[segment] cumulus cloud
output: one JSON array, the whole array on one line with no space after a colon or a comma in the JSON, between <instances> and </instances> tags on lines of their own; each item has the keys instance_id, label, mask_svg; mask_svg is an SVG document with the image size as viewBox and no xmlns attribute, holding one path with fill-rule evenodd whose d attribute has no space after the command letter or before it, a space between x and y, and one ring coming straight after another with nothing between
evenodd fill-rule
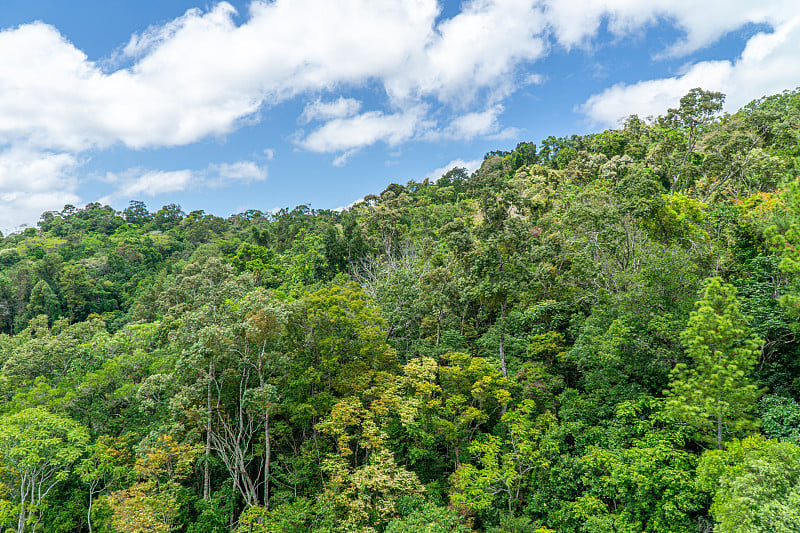
<instances>
[{"instance_id":1,"label":"cumulus cloud","mask_svg":"<svg viewBox=\"0 0 800 533\"><path fill-rule=\"evenodd\" d=\"M75 151L120 143L133 148L184 145L209 136L226 135L264 106L274 105L299 94L374 81L383 85L387 99L400 107L431 97L459 106L468 104L487 90L497 100L514 87L513 71L521 61L537 59L544 54L543 19L533 1L477 0L466 3L461 13L434 25L441 9L435 0L354 0L340 4L315 0L280 0L251 3L248 21L238 26L234 21L235 9L223 1L205 12L194 8L178 19L133 36L121 52L134 63L107 73L48 24L36 23L0 31L0 142L24 140L36 146ZM316 100L307 106L301 120L344 118L358 112L360 103L347 97L331 101Z\"/></svg>"},{"instance_id":2,"label":"cumulus cloud","mask_svg":"<svg viewBox=\"0 0 800 533\"><path fill-rule=\"evenodd\" d=\"M503 111L502 105L495 105L483 111L470 112L454 116L445 127L438 127L435 121L427 117L428 109L424 106L419 106L389 114L378 111L371 111L354 116L332 119L304 137L301 131L299 135L298 145L307 150L322 153L340 153L333 163L338 166L343 165L350 156L360 149L381 142L391 147L413 139L432 141L443 139L471 140L479 136L485 136L493 138L504 138L517 133L516 129L499 130L499 116Z\"/></svg>"},{"instance_id":3,"label":"cumulus cloud","mask_svg":"<svg viewBox=\"0 0 800 533\"><path fill-rule=\"evenodd\" d=\"M80 204L80 199L75 193L67 191L30 192L23 191L9 195L4 193L0 197L3 207L0 217L0 227L3 233L7 234L18 230L23 226L38 220L43 212L61 208L66 205L76 205Z\"/></svg>"},{"instance_id":4,"label":"cumulus cloud","mask_svg":"<svg viewBox=\"0 0 800 533\"><path fill-rule=\"evenodd\" d=\"M351 116L355 114L360 110L361 102L355 99L340 97L334 101L323 101L319 99L309 103L305 107L303 112L300 117L301 122L306 123L316 120L326 120Z\"/></svg>"},{"instance_id":5,"label":"cumulus cloud","mask_svg":"<svg viewBox=\"0 0 800 533\"><path fill-rule=\"evenodd\" d=\"M31 192L40 192L56 190L72 190L75 186L75 182L70 173L80 164L76 157L67 153L43 152L31 151L17 146L0 153L0 189L3 195L23 190Z\"/></svg>"},{"instance_id":6,"label":"cumulus cloud","mask_svg":"<svg viewBox=\"0 0 800 533\"><path fill-rule=\"evenodd\" d=\"M671 20L685 32L685 38L672 47L674 51L690 52L747 23L763 23L778 27L796 8L795 0L710 2L687 0L475 0L465 2L457 15L439 21L440 7L436 0L350 0L342 3L319 0L254 0L244 23L236 24L234 7L223 1L205 11L195 8L174 20L133 36L120 53L132 63L107 72L64 38L56 28L39 22L0 31L0 144L25 142L29 146L73 152L119 144L134 148L174 146L229 133L263 109L299 95L376 83L384 90L388 109L402 111L382 116L409 116L408 110L433 99L452 108L453 116L474 122L479 117L474 108L493 109L516 88L541 78L521 71L521 67L545 56L554 41L569 48L594 37L604 20L612 33L625 36L659 20ZM300 121L333 120L328 129L343 127L339 119L375 120L375 113L359 114L360 102L347 97L326 101L318 98L307 105ZM364 145L363 138L354 138L354 146L340 148L345 151ZM320 146L313 138L300 143L308 149ZM382 120L390 130L397 127L393 119ZM397 138L391 132L378 138Z\"/></svg>"},{"instance_id":7,"label":"cumulus cloud","mask_svg":"<svg viewBox=\"0 0 800 533\"><path fill-rule=\"evenodd\" d=\"M579 109L591 120L598 125L612 126L625 116L635 113L643 117L663 114L670 107L676 107L681 97L694 87L720 91L726 93L726 110L734 111L753 99L796 86L800 81L800 64L797 60L797 52L800 48L800 14L781 23L773 32L762 32L750 38L741 56L733 61L707 61L689 65L683 75L660 79L649 80L631 84L619 84L589 98Z\"/></svg>"},{"instance_id":8,"label":"cumulus cloud","mask_svg":"<svg viewBox=\"0 0 800 533\"><path fill-rule=\"evenodd\" d=\"M121 174L108 174L104 180L117 185L117 189L112 194L102 197L99 201L103 203L109 203L118 198L134 198L144 195L152 197L161 194L184 190L193 182L194 173L190 170L167 171L139 169L130 169Z\"/></svg>"},{"instance_id":9,"label":"cumulus cloud","mask_svg":"<svg viewBox=\"0 0 800 533\"><path fill-rule=\"evenodd\" d=\"M120 53L131 65L107 72L64 38L56 28L40 22L0 31L0 144L25 142L29 146L73 152L119 144L134 148L184 145L211 136L225 136L263 109L299 95L376 83L383 88L388 107L400 113L380 112L389 131L397 128L396 119L432 99L452 108L453 116L480 135L490 129L476 127L477 119L493 120L488 112L476 112L474 107L492 109L517 88L541 77L522 72L520 67L544 57L552 45L550 35L562 46L575 46L595 36L603 20L614 34L626 34L661 19L669 19L685 31L685 38L673 48L684 51L698 48L747 23L780 24L793 6L793 0L754 3L744 0L699 3L692 0L477 0L466 1L457 15L437 21L441 9L436 0L351 0L345 3L316 0L254 0L244 23L236 24L234 7L223 1L205 11L195 8L174 20L132 36ZM345 126L339 119L375 123L377 111L359 115L360 102L344 97L328 101L318 98L307 105L300 121L331 120L327 131ZM364 145L364 139L350 135L355 144L337 143L343 153ZM321 133L300 143L309 150L329 144L317 142ZM388 131L377 139L397 139L396 134Z\"/></svg>"},{"instance_id":10,"label":"cumulus cloud","mask_svg":"<svg viewBox=\"0 0 800 533\"><path fill-rule=\"evenodd\" d=\"M435 182L436 181L449 171L455 168L465 168L469 174L480 168L483 161L482 159L467 160L459 159L455 159L443 166L435 169L426 174L425 178Z\"/></svg>"},{"instance_id":11,"label":"cumulus cloud","mask_svg":"<svg viewBox=\"0 0 800 533\"><path fill-rule=\"evenodd\" d=\"M485 111L468 113L455 118L448 127L446 133L453 138L460 139L469 140L481 135L486 135L495 132L498 128L498 116L503 112L503 106L497 105Z\"/></svg>"},{"instance_id":12,"label":"cumulus cloud","mask_svg":"<svg viewBox=\"0 0 800 533\"><path fill-rule=\"evenodd\" d=\"M145 196L153 197L163 194L186 190L193 188L210 187L214 188L229 185L233 183L249 183L253 181L264 181L267 177L267 169L251 161L240 161L235 163L211 164L206 169L196 170L185 169L170 171L134 168L118 174L109 173L102 180L115 186L115 190L110 194L98 199L102 203L111 203L116 200L134 198Z\"/></svg>"},{"instance_id":13,"label":"cumulus cloud","mask_svg":"<svg viewBox=\"0 0 800 533\"><path fill-rule=\"evenodd\" d=\"M546 55L548 44L545 36L546 22L541 6L534 0L474 0L463 3L460 13L439 23L434 34L429 35L422 48L418 49L406 69L394 71L386 80L387 91L397 100L420 95L433 95L441 102L458 106L471 103L484 91L488 91L488 102L494 103L514 90L519 82L514 74L520 64L537 60Z\"/></svg>"},{"instance_id":14,"label":"cumulus cloud","mask_svg":"<svg viewBox=\"0 0 800 533\"><path fill-rule=\"evenodd\" d=\"M796 0L774 0L755 2L748 0L735 0L700 2L693 0L649 0L645 2L638 0L543 0L548 25L558 43L568 48L587 45L597 35L602 24L606 21L608 30L616 36L625 36L637 33L647 26L663 21L671 22L683 31L683 38L668 46L667 53L673 55L681 55L697 50L714 42L725 34L749 24L766 24L774 27L786 20L786 15L797 11Z\"/></svg>"},{"instance_id":15,"label":"cumulus cloud","mask_svg":"<svg viewBox=\"0 0 800 533\"><path fill-rule=\"evenodd\" d=\"M388 114L378 111L366 112L352 117L330 120L300 141L300 145L309 150L317 152L344 152L373 144L379 141L383 141L390 145L396 145L411 138L421 126L422 122L423 112L422 108L413 108L406 111Z\"/></svg>"},{"instance_id":16,"label":"cumulus cloud","mask_svg":"<svg viewBox=\"0 0 800 533\"><path fill-rule=\"evenodd\" d=\"M62 207L66 204L78 203L79 199L75 192L77 182L74 176L74 170L81 164L76 157L67 153L39 152L17 147L0 152L0 224L0 230L6 233L14 229L23 221L36 220L43 211Z\"/></svg>"},{"instance_id":17,"label":"cumulus cloud","mask_svg":"<svg viewBox=\"0 0 800 533\"><path fill-rule=\"evenodd\" d=\"M210 167L217 175L221 183L238 182L249 183L253 181L264 181L267 177L267 169L258 165L251 161L241 161L231 164L213 165Z\"/></svg>"},{"instance_id":18,"label":"cumulus cloud","mask_svg":"<svg viewBox=\"0 0 800 533\"><path fill-rule=\"evenodd\" d=\"M753 37L737 61L697 64L675 78L615 86L587 101L581 110L598 123L611 123L632 110L644 114L661 112L692 86L727 89L730 106L797 84L795 52L800 46L791 16L798 12L796 0L703 2L678 0L464 0L455 16L442 17L438 0L253 0L240 24L235 9L225 1L206 9L191 9L182 16L135 35L107 60L93 62L53 26L38 22L0 31L0 161L5 161L7 180L21 185L0 190L0 196L39 206L49 197L76 200L73 173L86 153L115 146L142 149L187 145L210 137L220 138L261 117L271 107L296 97L308 102L298 120L314 126L293 136L299 149L335 154L334 164L343 164L355 151L380 142L392 146L413 140L492 138L515 133L501 125L503 104L515 90L547 79L528 68L555 47L591 46L604 25L616 37L635 35L651 25L667 21L678 28L683 36L663 51L674 56L697 50L748 24L764 24L771 30ZM155 191L180 190L198 182L210 187L235 180L265 179L256 168L243 166L195 172L140 171L137 176L119 176L120 191L145 194L149 183ZM367 87L374 96L365 112L360 101L341 94ZM24 174L40 158L44 171Z\"/></svg>"}]
</instances>

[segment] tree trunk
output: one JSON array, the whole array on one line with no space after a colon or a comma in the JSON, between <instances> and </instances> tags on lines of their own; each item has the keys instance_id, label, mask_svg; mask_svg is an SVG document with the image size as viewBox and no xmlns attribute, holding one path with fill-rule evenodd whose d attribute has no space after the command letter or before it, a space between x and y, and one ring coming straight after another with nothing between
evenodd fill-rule
<instances>
[{"instance_id":1,"label":"tree trunk","mask_svg":"<svg viewBox=\"0 0 800 533\"><path fill-rule=\"evenodd\" d=\"M265 428L265 456L264 479L264 506L267 511L269 511L270 505L270 490L269 488L271 444L270 437L270 420L269 411L265 410L264 420Z\"/></svg>"},{"instance_id":2,"label":"tree trunk","mask_svg":"<svg viewBox=\"0 0 800 533\"><path fill-rule=\"evenodd\" d=\"M501 307L500 338L499 347L499 352L501 365L501 369L503 378L508 378L507 368L505 354L505 319L507 304L507 297L504 295Z\"/></svg>"},{"instance_id":3,"label":"tree trunk","mask_svg":"<svg viewBox=\"0 0 800 533\"><path fill-rule=\"evenodd\" d=\"M93 506L93 502L94 486L90 484L89 497L89 502L87 514L87 521L89 533L93 533L93 529L92 524L91 517Z\"/></svg>"},{"instance_id":4,"label":"tree trunk","mask_svg":"<svg viewBox=\"0 0 800 533\"><path fill-rule=\"evenodd\" d=\"M441 308L438 312L437 317L437 322L436 339L436 343L437 347L440 343L441 333L441 321L442 313Z\"/></svg>"},{"instance_id":5,"label":"tree trunk","mask_svg":"<svg viewBox=\"0 0 800 533\"><path fill-rule=\"evenodd\" d=\"M212 422L212 381L214 369L213 358L209 363L209 372L207 390L207 412L206 433L207 435L206 442L204 468L203 491L203 498L206 502L210 500L210 463Z\"/></svg>"}]
</instances>

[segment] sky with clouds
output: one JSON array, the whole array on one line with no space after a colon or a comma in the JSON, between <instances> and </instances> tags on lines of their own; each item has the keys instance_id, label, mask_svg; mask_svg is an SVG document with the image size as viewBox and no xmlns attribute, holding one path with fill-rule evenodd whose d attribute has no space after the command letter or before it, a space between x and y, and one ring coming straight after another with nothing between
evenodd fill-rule
<instances>
[{"instance_id":1,"label":"sky with clouds","mask_svg":"<svg viewBox=\"0 0 800 533\"><path fill-rule=\"evenodd\" d=\"M249 209L269 210L303 204L322 209L347 205L366 194L379 192L389 183L434 177L456 164L473 170L488 150L511 149L519 142L606 129L633 112L643 117L662 114L693 86L727 93L727 109L733 111L753 99L800 85L800 4L795 0L478 0L459 2L428 0L241 0L202 3L189 0L139 0L135 2L24 0L4 0L0 16L0 231L34 225L43 211L98 201L122 210L130 200L143 200L153 211L169 202L223 216Z\"/></svg>"}]
</instances>

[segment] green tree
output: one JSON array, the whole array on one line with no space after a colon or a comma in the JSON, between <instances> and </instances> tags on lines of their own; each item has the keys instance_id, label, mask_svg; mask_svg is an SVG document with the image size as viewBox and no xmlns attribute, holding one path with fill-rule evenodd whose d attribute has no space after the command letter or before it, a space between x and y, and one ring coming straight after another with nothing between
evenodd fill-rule
<instances>
[{"instance_id":1,"label":"green tree","mask_svg":"<svg viewBox=\"0 0 800 533\"><path fill-rule=\"evenodd\" d=\"M182 503L178 497L181 486L179 482L191 474L195 460L202 450L189 444L180 444L174 438L167 436L160 436L155 443L142 450L134 465L134 470L139 480L128 488L115 491L105 499L114 511L113 520L115 529L122 533L169 533L175 530L178 515Z\"/></svg>"},{"instance_id":2,"label":"green tree","mask_svg":"<svg viewBox=\"0 0 800 533\"><path fill-rule=\"evenodd\" d=\"M750 333L745 317L740 311L734 287L725 283L719 278L709 278L705 283L687 326L681 336L686 352L694 365L678 364L671 373L672 380L668 392L668 406L675 415L693 426L720 449L727 434L738 434L745 430L754 429L755 423L752 412L761 393L749 375L756 364L756 359L762 340Z\"/></svg>"},{"instance_id":3,"label":"green tree","mask_svg":"<svg viewBox=\"0 0 800 533\"><path fill-rule=\"evenodd\" d=\"M715 533L792 533L797 531L800 523L800 447L788 442L779 442L755 435L742 440L736 440L724 451L710 451L704 454L697 469L698 487L714 495L711 512L717 523L714 528Z\"/></svg>"},{"instance_id":4,"label":"green tree","mask_svg":"<svg viewBox=\"0 0 800 533\"><path fill-rule=\"evenodd\" d=\"M582 523L582 530L588 533L610 532L687 533L697 530L694 516L701 507L702 498L695 486L694 473L698 458L684 448L688 437L686 429L659 409L661 402L651 397L642 395L635 400L620 402L605 445L592 445L580 459L583 469L583 483L587 489L571 506L573 515Z\"/></svg>"},{"instance_id":5,"label":"green tree","mask_svg":"<svg viewBox=\"0 0 800 533\"><path fill-rule=\"evenodd\" d=\"M761 422L761 428L764 435L769 438L800 445L800 404L792 398L788 398L775 395L766 395L759 403L759 411Z\"/></svg>"},{"instance_id":6,"label":"green tree","mask_svg":"<svg viewBox=\"0 0 800 533\"><path fill-rule=\"evenodd\" d=\"M60 290L71 321L83 319L88 314L86 309L93 298L96 291L94 282L87 272L85 266L78 264L70 264L62 270L60 277Z\"/></svg>"},{"instance_id":7,"label":"green tree","mask_svg":"<svg viewBox=\"0 0 800 533\"><path fill-rule=\"evenodd\" d=\"M261 286L273 287L278 285L280 272L273 262L274 252L268 248L244 242L240 245L232 262L239 272L248 271L252 273L257 284Z\"/></svg>"},{"instance_id":8,"label":"green tree","mask_svg":"<svg viewBox=\"0 0 800 533\"><path fill-rule=\"evenodd\" d=\"M451 458L455 469L461 465L462 456L478 431L493 419L497 420L497 415L512 399L509 389L509 382L486 359L459 352L449 352L443 356L443 364L438 365L431 358L423 358L409 362L404 369L406 377L411 378L406 385L414 400L407 403L412 408L404 423L408 432L420 439L435 435L441 437L446 445L446 458ZM439 382L435 383L429 377L431 372L435 372ZM418 402L422 398L426 398L424 402Z\"/></svg>"},{"instance_id":9,"label":"green tree","mask_svg":"<svg viewBox=\"0 0 800 533\"><path fill-rule=\"evenodd\" d=\"M116 439L106 435L101 436L96 442L87 447L87 456L82 459L76 468L76 472L80 478L88 487L89 502L86 517L89 532L93 533L93 514L96 497L111 487L124 481L132 476L133 472L130 464L133 460L132 454L128 451L132 434L128 433Z\"/></svg>"},{"instance_id":10,"label":"green tree","mask_svg":"<svg viewBox=\"0 0 800 533\"><path fill-rule=\"evenodd\" d=\"M498 157L488 158L470 180L482 217L482 223L475 228L475 235L479 239L468 261L471 277L468 284L471 293L486 311L499 313L495 324L499 330L497 350L502 376L508 378L508 367L506 353L506 320L511 300L527 288L529 271L525 264L529 257L530 231L517 215L522 211L524 202L518 182L509 179L509 169L506 162Z\"/></svg>"},{"instance_id":11,"label":"green tree","mask_svg":"<svg viewBox=\"0 0 800 533\"><path fill-rule=\"evenodd\" d=\"M57 297L48 283L44 280L40 280L34 287L31 294L27 309L30 316L36 316L42 314L47 315L51 321L57 317L59 306L59 302Z\"/></svg>"},{"instance_id":12,"label":"green tree","mask_svg":"<svg viewBox=\"0 0 800 533\"><path fill-rule=\"evenodd\" d=\"M766 231L766 236L773 249L778 253L781 259L779 265L780 270L788 277L789 290L785 291L779 298L780 304L786 308L794 317L800 316L800 266L800 225L800 179L795 179L787 183L781 199L785 204L785 208L776 211L785 211L785 220L781 217L771 226Z\"/></svg>"},{"instance_id":13,"label":"green tree","mask_svg":"<svg viewBox=\"0 0 800 533\"><path fill-rule=\"evenodd\" d=\"M679 107L675 109L669 109L664 123L683 132L685 140L685 150L678 171L672 180L670 188L671 194L687 189L686 176L686 168L704 125L710 123L715 115L721 111L726 96L719 92L706 91L700 88L694 88L681 98Z\"/></svg>"},{"instance_id":14,"label":"green tree","mask_svg":"<svg viewBox=\"0 0 800 533\"><path fill-rule=\"evenodd\" d=\"M143 225L153 219L153 215L148 211L144 202L135 200L131 200L128 207L123 211L123 215L126 222L139 225Z\"/></svg>"},{"instance_id":15,"label":"green tree","mask_svg":"<svg viewBox=\"0 0 800 533\"><path fill-rule=\"evenodd\" d=\"M429 503L415 510L401 519L396 519L390 522L386 529L386 533L466 533L470 530L462 522L456 512L448 508L437 506Z\"/></svg>"},{"instance_id":16,"label":"green tree","mask_svg":"<svg viewBox=\"0 0 800 533\"><path fill-rule=\"evenodd\" d=\"M80 457L88 442L88 434L82 426L73 420L49 412L41 408L35 407L0 417L0 462L3 467L0 472L5 488L9 491L16 510L16 533L35 532L39 524L41 504L57 484L68 477L71 465Z\"/></svg>"},{"instance_id":17,"label":"green tree","mask_svg":"<svg viewBox=\"0 0 800 533\"><path fill-rule=\"evenodd\" d=\"M553 457L558 454L558 444L549 434L557 424L555 417L549 413L537 416L535 403L531 400L525 400L516 409L505 414L502 419L508 429L506 436L486 435L470 444L469 451L478 458L480 469L472 464L463 464L453 475L454 491L450 498L456 506L477 510L485 509L501 494L509 513L517 511L522 502L523 490L549 467Z\"/></svg>"},{"instance_id":18,"label":"green tree","mask_svg":"<svg viewBox=\"0 0 800 533\"><path fill-rule=\"evenodd\" d=\"M166 231L178 225L185 216L185 214L179 205L173 203L164 206L155 213L154 218L156 226L160 231Z\"/></svg>"}]
</instances>

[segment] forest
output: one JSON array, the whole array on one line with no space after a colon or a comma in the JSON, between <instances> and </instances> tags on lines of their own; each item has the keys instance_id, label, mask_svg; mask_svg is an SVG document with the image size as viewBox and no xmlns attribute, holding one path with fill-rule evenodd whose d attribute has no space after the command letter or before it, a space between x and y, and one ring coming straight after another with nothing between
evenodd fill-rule
<instances>
[{"instance_id":1,"label":"forest","mask_svg":"<svg viewBox=\"0 0 800 533\"><path fill-rule=\"evenodd\" d=\"M224 218L170 204L153 211L137 200L121 212L97 203L42 214L37 225L0 238L0 528L19 533L222 533L583 533L796 532L800 518L800 89L758 99L732 114L722 112L725 95L697 88L657 118L626 117L615 130L519 143L514 150L489 152L475 173L456 167L437 179L394 184L341 212L298 206L273 213L251 210Z\"/></svg>"}]
</instances>

